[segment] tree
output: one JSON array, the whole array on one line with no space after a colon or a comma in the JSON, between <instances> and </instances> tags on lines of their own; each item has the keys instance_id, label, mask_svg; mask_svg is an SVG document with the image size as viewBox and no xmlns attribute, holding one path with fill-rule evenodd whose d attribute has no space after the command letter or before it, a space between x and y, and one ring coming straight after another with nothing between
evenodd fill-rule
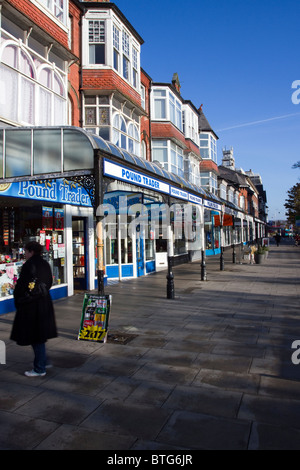
<instances>
[{"instance_id":1,"label":"tree","mask_svg":"<svg viewBox=\"0 0 300 470\"><path fill-rule=\"evenodd\" d=\"M300 161L299 161L292 166L293 169L300 168Z\"/></svg>"},{"instance_id":2,"label":"tree","mask_svg":"<svg viewBox=\"0 0 300 470\"><path fill-rule=\"evenodd\" d=\"M295 217L300 215L300 183L298 183L292 187L287 193L288 197L284 206L286 209L286 215L288 219L288 223L293 224L295 224Z\"/></svg>"}]
</instances>

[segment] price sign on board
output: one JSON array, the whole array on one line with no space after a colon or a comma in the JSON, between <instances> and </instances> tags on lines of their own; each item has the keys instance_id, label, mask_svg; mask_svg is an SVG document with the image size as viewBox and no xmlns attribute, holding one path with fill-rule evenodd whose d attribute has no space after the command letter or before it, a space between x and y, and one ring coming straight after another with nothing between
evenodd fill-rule
<instances>
[{"instance_id":1,"label":"price sign on board","mask_svg":"<svg viewBox=\"0 0 300 470\"><path fill-rule=\"evenodd\" d=\"M111 303L111 296L109 295L86 294L84 296L80 329L78 336L78 340L83 340L99 342L105 342L106 340L108 328L108 321Z\"/></svg>"}]
</instances>

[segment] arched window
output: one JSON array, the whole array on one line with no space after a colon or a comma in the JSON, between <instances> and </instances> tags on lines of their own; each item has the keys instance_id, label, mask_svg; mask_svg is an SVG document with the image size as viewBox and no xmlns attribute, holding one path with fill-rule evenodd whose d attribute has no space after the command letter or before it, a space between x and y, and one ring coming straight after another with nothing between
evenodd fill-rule
<instances>
[{"instance_id":1,"label":"arched window","mask_svg":"<svg viewBox=\"0 0 300 470\"><path fill-rule=\"evenodd\" d=\"M19 44L17 44L12 41L6 41L2 51L1 57L1 61L7 65L17 70L23 74L31 78L36 79L36 72L33 60L26 50L22 48Z\"/></svg>"},{"instance_id":2,"label":"arched window","mask_svg":"<svg viewBox=\"0 0 300 470\"><path fill-rule=\"evenodd\" d=\"M140 150L139 133L137 127L137 126L132 123L129 123L128 128L128 136L129 134L128 143L128 151L136 155L140 155Z\"/></svg>"},{"instance_id":3,"label":"arched window","mask_svg":"<svg viewBox=\"0 0 300 470\"><path fill-rule=\"evenodd\" d=\"M28 52L24 49L21 43L17 43L11 40L3 42L0 50L2 98L0 104L0 112L2 116L10 120L26 124L35 124L35 89L36 69L32 58Z\"/></svg>"},{"instance_id":4,"label":"arched window","mask_svg":"<svg viewBox=\"0 0 300 470\"><path fill-rule=\"evenodd\" d=\"M39 83L40 83L47 88L59 95L63 97L66 95L65 88L64 84L60 76L56 70L47 65L42 65L44 66L41 66L38 72L38 77Z\"/></svg>"},{"instance_id":5,"label":"arched window","mask_svg":"<svg viewBox=\"0 0 300 470\"><path fill-rule=\"evenodd\" d=\"M116 113L113 117L113 143L120 147L124 149L127 149L127 138L126 134L127 134L126 124L125 120L120 114Z\"/></svg>"},{"instance_id":6,"label":"arched window","mask_svg":"<svg viewBox=\"0 0 300 470\"><path fill-rule=\"evenodd\" d=\"M1 61L9 66L17 69L18 59L17 61L18 52L18 48L16 45L10 44L3 49L1 57Z\"/></svg>"},{"instance_id":7,"label":"arched window","mask_svg":"<svg viewBox=\"0 0 300 470\"><path fill-rule=\"evenodd\" d=\"M41 85L39 88L39 125L62 125L66 123L66 93L64 84L62 79L58 73L54 68L47 65L42 65L38 71L38 80Z\"/></svg>"},{"instance_id":8,"label":"arched window","mask_svg":"<svg viewBox=\"0 0 300 470\"><path fill-rule=\"evenodd\" d=\"M143 140L141 143L141 157L145 159L147 159L147 149L146 142Z\"/></svg>"}]
</instances>

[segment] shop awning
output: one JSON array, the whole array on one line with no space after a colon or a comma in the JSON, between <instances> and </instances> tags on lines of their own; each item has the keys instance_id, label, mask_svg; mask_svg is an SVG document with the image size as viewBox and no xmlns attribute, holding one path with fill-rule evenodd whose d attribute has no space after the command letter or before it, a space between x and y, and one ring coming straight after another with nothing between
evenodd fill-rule
<instances>
[{"instance_id":1,"label":"shop awning","mask_svg":"<svg viewBox=\"0 0 300 470\"><path fill-rule=\"evenodd\" d=\"M99 136L89 133L81 128L69 126L60 127L32 127L6 128L0 129L0 184L11 181L18 181L23 178L41 179L66 177L72 173L83 174L92 173L94 169L94 159L95 149L103 152L105 157L122 161L122 165L130 164L138 171L152 174L153 178L167 180L169 184L182 189L203 198L220 204L221 200L216 196L175 174L168 172L159 164L147 161L130 153L103 139Z\"/></svg>"}]
</instances>

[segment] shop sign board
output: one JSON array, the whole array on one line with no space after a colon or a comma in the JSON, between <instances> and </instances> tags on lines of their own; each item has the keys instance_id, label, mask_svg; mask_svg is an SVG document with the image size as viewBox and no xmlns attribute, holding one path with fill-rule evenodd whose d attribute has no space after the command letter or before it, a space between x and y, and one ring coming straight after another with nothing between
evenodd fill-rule
<instances>
[{"instance_id":1,"label":"shop sign board","mask_svg":"<svg viewBox=\"0 0 300 470\"><path fill-rule=\"evenodd\" d=\"M187 192L175 187L171 186L170 189L170 194L171 196L179 198L184 200L188 200L188 194Z\"/></svg>"},{"instance_id":2,"label":"shop sign board","mask_svg":"<svg viewBox=\"0 0 300 470\"><path fill-rule=\"evenodd\" d=\"M202 205L203 203L203 199L199 197L189 193L189 201L193 203Z\"/></svg>"},{"instance_id":3,"label":"shop sign board","mask_svg":"<svg viewBox=\"0 0 300 470\"><path fill-rule=\"evenodd\" d=\"M22 198L32 200L45 201L64 204L68 204L88 207L92 207L89 195L83 187L75 183L62 179L49 179L51 180L33 181L24 181L11 183L2 188L0 186L0 195L3 196Z\"/></svg>"},{"instance_id":4,"label":"shop sign board","mask_svg":"<svg viewBox=\"0 0 300 470\"><path fill-rule=\"evenodd\" d=\"M222 208L221 204L216 203L211 201L205 200L204 201L204 206L208 208L217 210L221 211L222 209Z\"/></svg>"},{"instance_id":5,"label":"shop sign board","mask_svg":"<svg viewBox=\"0 0 300 470\"><path fill-rule=\"evenodd\" d=\"M113 177L119 180L142 187L164 193L169 194L169 185L161 181L144 174L104 159L104 167L103 171L104 175L108 176Z\"/></svg>"},{"instance_id":6,"label":"shop sign board","mask_svg":"<svg viewBox=\"0 0 300 470\"><path fill-rule=\"evenodd\" d=\"M112 297L109 295L102 295L85 293L84 297L80 329L78 336L78 340L82 340L98 342L105 342L106 340L108 328L108 322L110 311Z\"/></svg>"}]
</instances>

